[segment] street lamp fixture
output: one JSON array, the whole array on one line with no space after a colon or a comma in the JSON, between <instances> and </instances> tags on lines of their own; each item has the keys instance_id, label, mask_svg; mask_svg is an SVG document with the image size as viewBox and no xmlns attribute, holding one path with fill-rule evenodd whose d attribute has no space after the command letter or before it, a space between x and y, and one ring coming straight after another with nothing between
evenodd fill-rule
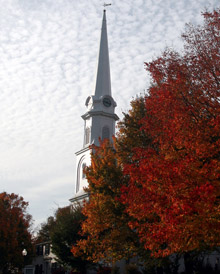
<instances>
[{"instance_id":1,"label":"street lamp fixture","mask_svg":"<svg viewBox=\"0 0 220 274\"><path fill-rule=\"evenodd\" d=\"M25 249L23 249L22 254L24 256L28 255L27 254L27 250Z\"/></svg>"}]
</instances>

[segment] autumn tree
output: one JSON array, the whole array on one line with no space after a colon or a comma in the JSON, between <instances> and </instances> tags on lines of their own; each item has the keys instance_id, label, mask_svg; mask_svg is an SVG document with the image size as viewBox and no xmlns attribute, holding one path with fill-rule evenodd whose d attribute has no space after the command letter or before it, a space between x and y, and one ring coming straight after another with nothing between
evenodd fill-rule
<instances>
[{"instance_id":1,"label":"autumn tree","mask_svg":"<svg viewBox=\"0 0 220 274\"><path fill-rule=\"evenodd\" d=\"M87 237L78 241L76 246L73 246L72 250L73 254L87 258L95 262L103 261L112 263L123 258L128 259L136 255L141 245L140 244L136 234L128 225L128 216L124 210L124 205L119 201L120 195L120 189L122 185L127 184L127 179L123 174L121 166L118 161L116 152L111 143L106 139L105 141L101 142L99 147L92 146L93 151L91 157L91 165L85 171L88 182L89 201L84 204L83 211L86 219L82 224L82 230L81 234Z\"/></svg>"},{"instance_id":2,"label":"autumn tree","mask_svg":"<svg viewBox=\"0 0 220 274\"><path fill-rule=\"evenodd\" d=\"M126 210L131 218L130 227L138 232L141 242L156 256L166 256L173 253L182 253L198 249L212 248L220 245L220 212L220 129L220 71L219 67L220 61L219 49L220 43L220 9L210 13L204 13L204 25L195 27L189 24L183 36L185 43L185 50L182 55L170 49L166 50L161 57L145 65L147 69L152 75L152 85L146 98L145 107L148 114L140 121L142 125L140 132L150 133L152 145L147 147L136 146L133 150L132 161L123 166L124 175L129 176L129 184L122 187L121 201L126 205Z\"/></svg>"},{"instance_id":3,"label":"autumn tree","mask_svg":"<svg viewBox=\"0 0 220 274\"><path fill-rule=\"evenodd\" d=\"M31 223L31 216L27 212L28 203L24 201L22 197L17 195L13 193L9 194L3 191L0 195L0 272L5 274L10 273L14 273L15 269L21 270L25 263L30 262L32 254L33 254L32 239L30 231ZM27 255L25 259L21 252L25 249L27 250Z\"/></svg>"}]
</instances>

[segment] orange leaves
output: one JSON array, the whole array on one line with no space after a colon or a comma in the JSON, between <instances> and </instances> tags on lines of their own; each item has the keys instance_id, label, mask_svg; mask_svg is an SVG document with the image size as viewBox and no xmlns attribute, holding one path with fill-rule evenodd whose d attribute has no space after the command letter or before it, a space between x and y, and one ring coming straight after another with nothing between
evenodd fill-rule
<instances>
[{"instance_id":1,"label":"orange leaves","mask_svg":"<svg viewBox=\"0 0 220 274\"><path fill-rule=\"evenodd\" d=\"M116 261L124 258L128 258L136 253L136 244L137 238L132 230L128 226L127 214L124 211L124 206L119 200L121 187L126 181L123 175L121 166L118 163L117 155L115 150L110 142L106 140L100 144L100 147L93 147L93 152L91 156L91 165L86 171L89 186L88 187L88 191L90 194L90 201L84 205L83 213L87 219L82 224L81 236L87 237L86 238L77 242L77 245L72 248L73 255L81 256L95 262L102 260L109 262Z\"/></svg>"}]
</instances>

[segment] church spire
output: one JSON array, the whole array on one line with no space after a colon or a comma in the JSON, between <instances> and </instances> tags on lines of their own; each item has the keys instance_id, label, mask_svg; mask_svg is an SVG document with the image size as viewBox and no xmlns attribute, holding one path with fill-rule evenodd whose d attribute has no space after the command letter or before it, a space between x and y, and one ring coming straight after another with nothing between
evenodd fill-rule
<instances>
[{"instance_id":1,"label":"church spire","mask_svg":"<svg viewBox=\"0 0 220 274\"><path fill-rule=\"evenodd\" d=\"M110 70L109 57L106 20L106 13L104 9L102 24L100 47L99 52L96 85L94 94L86 99L86 103L87 111L82 117L84 121L84 137L83 148L76 153L76 173L75 196L69 200L73 203L79 201L83 201L84 199L88 199L88 194L84 192L84 187L88 187L88 183L84 175L84 170L85 166L89 166L91 163L91 144L96 144L94 145L99 146L99 140L110 139L108 140L112 141L112 136L115 135L115 122L119 119L115 112L116 103L113 98L111 94L111 87ZM106 6L110 4L103 4Z\"/></svg>"},{"instance_id":2,"label":"church spire","mask_svg":"<svg viewBox=\"0 0 220 274\"><path fill-rule=\"evenodd\" d=\"M106 12L104 9L103 14L102 27L101 34L100 45L98 61L97 76L96 81L95 94L95 98L99 98L106 95L111 96L111 89L110 68L109 58L108 43L107 33L106 16Z\"/></svg>"}]
</instances>

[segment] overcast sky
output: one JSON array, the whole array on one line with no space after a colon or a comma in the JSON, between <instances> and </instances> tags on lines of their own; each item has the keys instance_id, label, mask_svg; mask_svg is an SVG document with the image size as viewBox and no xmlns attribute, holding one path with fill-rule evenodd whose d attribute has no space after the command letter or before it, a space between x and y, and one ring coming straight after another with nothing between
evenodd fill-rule
<instances>
[{"instance_id":1,"label":"overcast sky","mask_svg":"<svg viewBox=\"0 0 220 274\"><path fill-rule=\"evenodd\" d=\"M13 192L22 196L29 202L29 211L35 221L35 226L44 221L51 215L58 206L64 206L69 204L69 199L74 195L75 171L75 152L83 147L83 121L80 116L86 112L85 103L86 98L94 92L97 62L103 6L102 0L0 0L0 150L0 191ZM186 23L191 22L197 24L202 22L201 12L206 8L210 10L218 6L219 0L117 0L111 0L112 5L107 8L107 24L111 67L112 93L117 105L116 113L122 118L122 111L127 111L132 97L142 92L148 87L149 79L144 69L144 63L159 55L166 46L181 49L182 43L180 37Z\"/></svg>"}]
</instances>

